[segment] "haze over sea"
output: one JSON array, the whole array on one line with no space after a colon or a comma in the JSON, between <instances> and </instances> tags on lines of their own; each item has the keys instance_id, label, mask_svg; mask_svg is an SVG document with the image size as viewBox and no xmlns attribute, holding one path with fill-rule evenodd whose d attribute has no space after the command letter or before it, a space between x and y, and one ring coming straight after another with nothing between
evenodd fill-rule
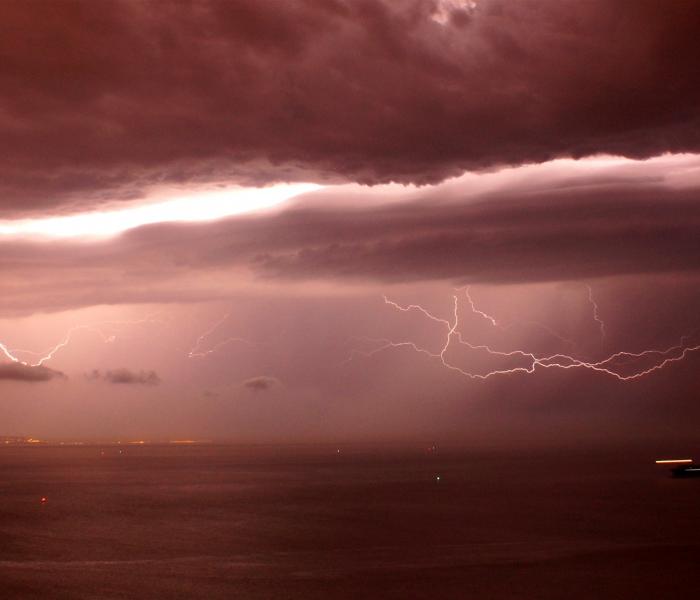
<instances>
[{"instance_id":1,"label":"haze over sea","mask_svg":"<svg viewBox=\"0 0 700 600\"><path fill-rule=\"evenodd\" d=\"M695 598L700 526L700 480L672 480L665 469L656 468L648 452L628 449L617 452L555 451L508 452L391 447L261 446L144 446L0 447L0 582L3 598L305 598Z\"/></svg>"}]
</instances>

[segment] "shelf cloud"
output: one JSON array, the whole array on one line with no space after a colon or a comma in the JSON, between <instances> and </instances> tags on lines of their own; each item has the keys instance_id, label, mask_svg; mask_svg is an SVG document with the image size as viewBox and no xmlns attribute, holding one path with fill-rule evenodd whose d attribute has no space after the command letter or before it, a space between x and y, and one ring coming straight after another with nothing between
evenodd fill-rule
<instances>
[{"instance_id":1,"label":"shelf cloud","mask_svg":"<svg viewBox=\"0 0 700 600\"><path fill-rule=\"evenodd\" d=\"M139 199L153 187L224 182L257 185L283 181L435 183L465 171L605 153L638 158L669 152L700 152L700 78L694 76L700 15L693 3L657 0L565 2L558 0L490 0L438 3L432 0L292 1L281 3L204 1L170 6L122 1L109 2L5 3L2 8L0 121L3 161L0 167L0 212L4 217L41 211L72 212L108 202Z\"/></svg>"}]
</instances>

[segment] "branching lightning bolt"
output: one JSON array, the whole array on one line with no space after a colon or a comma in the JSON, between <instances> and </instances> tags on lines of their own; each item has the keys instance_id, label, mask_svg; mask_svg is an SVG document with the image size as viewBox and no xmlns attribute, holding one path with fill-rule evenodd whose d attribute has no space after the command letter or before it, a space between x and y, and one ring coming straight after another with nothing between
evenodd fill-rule
<instances>
[{"instance_id":1,"label":"branching lightning bolt","mask_svg":"<svg viewBox=\"0 0 700 600\"><path fill-rule=\"evenodd\" d=\"M605 339L606 335L605 322L599 317L599 308L593 296L593 292L591 286L587 284L588 296L589 303L591 304L593 311L593 317L594 321L598 324L601 336L601 341Z\"/></svg>"},{"instance_id":2,"label":"branching lightning bolt","mask_svg":"<svg viewBox=\"0 0 700 600\"><path fill-rule=\"evenodd\" d=\"M251 345L254 343L246 339L239 337L230 337L217 343L204 351L201 347L205 340L210 336L222 325L227 321L230 316L230 313L226 313L222 318L200 335L197 338L194 345L189 351L187 355L188 358L203 358L215 352L229 343L238 342Z\"/></svg>"},{"instance_id":3,"label":"branching lightning bolt","mask_svg":"<svg viewBox=\"0 0 700 600\"><path fill-rule=\"evenodd\" d=\"M446 329L445 337L439 352L428 350L411 341L395 342L385 338L363 338L366 342L380 344L370 351L353 350L346 363L356 356L371 357L388 349L407 348L441 362L443 367L471 379L483 380L500 375L519 374L533 374L538 369L583 369L597 372L621 381L635 380L662 369L672 363L683 360L689 354L700 350L700 344L691 346L686 343L689 338L681 338L680 343L662 350L650 349L638 352L618 351L599 361L586 361L567 354L559 353L541 356L529 351L519 349L508 351L496 350L485 344L473 344L465 340L459 329L459 301L457 295L453 295L452 320L437 317L422 306L413 304L404 307L384 296L385 304L396 310L403 312L418 312ZM475 351L480 351L492 357L503 358L516 358L524 361L524 365L507 368L494 369L483 373L469 371L453 363L447 355L452 346L463 346ZM619 367L632 364L642 359L654 359L652 366L643 366L630 373L620 372ZM471 297L466 295L472 312L490 320L493 318L475 307ZM596 320L603 324L596 312Z\"/></svg>"},{"instance_id":4,"label":"branching lightning bolt","mask_svg":"<svg viewBox=\"0 0 700 600\"><path fill-rule=\"evenodd\" d=\"M573 341L563 336L548 326L537 321L529 320L514 322L506 325L499 322L496 318L476 307L476 305L470 293L471 286L465 286L460 288L456 288L456 291L464 291L471 310L475 314L490 322L494 326L506 331L512 328L516 325L530 325L542 330L548 334L556 338L562 342L572 347L576 345Z\"/></svg>"},{"instance_id":5,"label":"branching lightning bolt","mask_svg":"<svg viewBox=\"0 0 700 600\"><path fill-rule=\"evenodd\" d=\"M482 317L490 322L494 327L498 326L497 320L492 316L476 308L473 300L470 294L470 286L467 286L463 288L458 288L458 291L464 289L466 297L469 303L472 312Z\"/></svg>"},{"instance_id":6,"label":"branching lightning bolt","mask_svg":"<svg viewBox=\"0 0 700 600\"><path fill-rule=\"evenodd\" d=\"M107 334L98 326L111 325L131 325L149 322L157 322L150 316L134 321L103 321L95 324L87 325L80 325L70 328L64 338L58 343L47 350L41 352L32 350L10 348L5 344L0 341L0 351L6 358L15 363L30 367L38 367L43 365L54 357L59 351L68 346L71 342L75 333L79 331L90 331L95 333L102 339L103 343L113 343L116 339L116 334ZM28 354L39 358L33 362L22 360L19 355Z\"/></svg>"}]
</instances>

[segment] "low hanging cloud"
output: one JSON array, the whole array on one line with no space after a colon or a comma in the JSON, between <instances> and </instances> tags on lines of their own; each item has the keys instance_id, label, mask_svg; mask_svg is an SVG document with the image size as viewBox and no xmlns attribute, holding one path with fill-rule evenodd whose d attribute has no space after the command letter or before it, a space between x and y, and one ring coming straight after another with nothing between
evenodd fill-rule
<instances>
[{"instance_id":1,"label":"low hanging cloud","mask_svg":"<svg viewBox=\"0 0 700 600\"><path fill-rule=\"evenodd\" d=\"M258 376L246 380L242 383L243 387L254 392L263 392L268 391L279 384L279 380L273 377L267 376Z\"/></svg>"},{"instance_id":2,"label":"low hanging cloud","mask_svg":"<svg viewBox=\"0 0 700 600\"><path fill-rule=\"evenodd\" d=\"M55 379L59 379L67 377L62 372L43 366L33 366L25 365L21 363L12 362L10 363L4 363L0 364L0 381L15 381L31 383L37 383L46 382Z\"/></svg>"},{"instance_id":3,"label":"low hanging cloud","mask_svg":"<svg viewBox=\"0 0 700 600\"><path fill-rule=\"evenodd\" d=\"M98 370L94 370L86 375L87 379L93 381L103 381L111 384L124 385L133 385L154 386L160 384L161 380L157 373L153 370L147 371L134 371L124 368L102 371Z\"/></svg>"},{"instance_id":4,"label":"low hanging cloud","mask_svg":"<svg viewBox=\"0 0 700 600\"><path fill-rule=\"evenodd\" d=\"M700 80L697 76L697 40L700 33L700 12L693 2L658 0L590 0L582 3L557 0L350 0L265 2L208 0L168 4L116 0L115 1L4 2L0 30L0 125L3 159L0 169L0 213L8 216L48 210L64 211L143 196L150 187L224 181L257 184L288 180L429 183L473 169L603 153L645 158L665 152L700 151Z\"/></svg>"}]
</instances>

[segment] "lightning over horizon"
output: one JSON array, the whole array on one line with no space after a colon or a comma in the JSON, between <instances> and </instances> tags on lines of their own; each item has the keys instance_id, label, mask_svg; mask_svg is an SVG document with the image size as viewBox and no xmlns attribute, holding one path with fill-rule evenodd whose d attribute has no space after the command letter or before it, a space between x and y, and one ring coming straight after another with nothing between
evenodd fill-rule
<instances>
[{"instance_id":1,"label":"lightning over horizon","mask_svg":"<svg viewBox=\"0 0 700 600\"><path fill-rule=\"evenodd\" d=\"M158 321L153 318L158 312L138 320L111 320L101 321L95 324L78 325L70 328L60 342L46 350L42 351L37 351L28 349L12 348L0 341L0 351L11 362L20 364L29 367L39 367L52 360L57 353L64 348L70 345L74 334L79 331L89 331L98 335L105 344L114 342L117 338L117 334L113 333L107 334L98 326L117 325L135 325L144 323L163 322ZM18 355L27 354L40 357L34 362L23 360Z\"/></svg>"},{"instance_id":2,"label":"lightning over horizon","mask_svg":"<svg viewBox=\"0 0 700 600\"><path fill-rule=\"evenodd\" d=\"M36 598L280 598L288 600L483 599L697 598L697 500L700 477L700 84L700 0L283 0L0 0L0 600Z\"/></svg>"},{"instance_id":3,"label":"lightning over horizon","mask_svg":"<svg viewBox=\"0 0 700 600\"><path fill-rule=\"evenodd\" d=\"M204 350L200 349L205 340L215 332L221 326L229 319L231 313L227 313L213 325L198 336L194 344L187 354L187 358L203 358L214 353L227 344L237 342L243 343L248 345L252 345L255 343L241 337L229 337L217 343L209 349Z\"/></svg>"},{"instance_id":4,"label":"lightning over horizon","mask_svg":"<svg viewBox=\"0 0 700 600\"><path fill-rule=\"evenodd\" d=\"M691 345L687 343L691 336L683 336L679 343L663 349L645 349L637 352L617 351L600 360L594 361L584 360L571 354L557 353L544 355L523 349L505 351L497 350L486 344L475 344L466 340L460 330L459 297L453 294L452 320L440 318L416 303L404 306L383 296L385 305L402 312L417 312L446 328L446 333L439 351L432 351L412 341L395 341L385 338L358 338L370 343L378 343L377 347L367 351L353 349L343 365L357 355L368 358L389 349L407 348L441 362L442 367L471 379L483 380L499 375L522 374L534 374L537 369L583 369L603 374L624 382L638 379L682 360L689 354L700 350L700 344ZM497 368L481 372L472 372L454 363L447 355L452 348L460 346L496 358L517 358L524 361L523 365L506 368ZM467 290L467 300L471 312L494 323L495 319L477 308ZM593 299L592 290L588 285L589 298L594 309L594 320L599 324L604 334L604 324L598 313L598 307ZM627 371L621 370L623 366L636 368ZM653 361L638 365L644 359Z\"/></svg>"}]
</instances>

